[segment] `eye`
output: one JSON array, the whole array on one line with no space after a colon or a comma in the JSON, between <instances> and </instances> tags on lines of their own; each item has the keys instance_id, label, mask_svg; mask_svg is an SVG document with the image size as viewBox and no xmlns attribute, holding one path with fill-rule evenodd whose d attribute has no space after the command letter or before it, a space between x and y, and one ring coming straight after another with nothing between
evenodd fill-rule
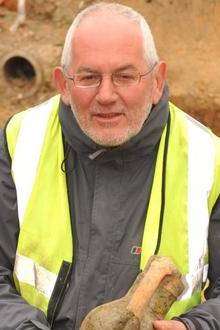
<instances>
[{"instance_id":1,"label":"eye","mask_svg":"<svg viewBox=\"0 0 220 330\"><path fill-rule=\"evenodd\" d=\"M137 77L137 75L135 73L131 72L121 72L119 73L115 73L114 75L114 79L118 82L131 82L136 81Z\"/></svg>"},{"instance_id":2,"label":"eye","mask_svg":"<svg viewBox=\"0 0 220 330\"><path fill-rule=\"evenodd\" d=\"M97 74L80 74L76 76L76 82L85 83L87 84L88 82L88 84L96 82L100 80L100 76Z\"/></svg>"}]
</instances>

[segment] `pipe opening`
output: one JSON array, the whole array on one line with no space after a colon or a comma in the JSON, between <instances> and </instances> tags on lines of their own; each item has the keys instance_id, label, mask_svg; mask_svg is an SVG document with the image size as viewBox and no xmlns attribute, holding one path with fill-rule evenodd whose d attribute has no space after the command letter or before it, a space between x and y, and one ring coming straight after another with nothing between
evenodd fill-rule
<instances>
[{"instance_id":1,"label":"pipe opening","mask_svg":"<svg viewBox=\"0 0 220 330\"><path fill-rule=\"evenodd\" d=\"M25 58L21 56L15 56L10 58L5 62L4 67L4 74L7 81L11 84L13 89L20 90L26 90L33 86L35 84L36 78L36 72L31 62Z\"/></svg>"}]
</instances>

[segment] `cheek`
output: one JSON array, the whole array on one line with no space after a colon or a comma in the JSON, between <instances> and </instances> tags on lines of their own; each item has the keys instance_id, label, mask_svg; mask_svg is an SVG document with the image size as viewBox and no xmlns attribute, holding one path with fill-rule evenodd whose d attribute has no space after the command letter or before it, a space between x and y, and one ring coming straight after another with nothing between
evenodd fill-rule
<instances>
[{"instance_id":1,"label":"cheek","mask_svg":"<svg viewBox=\"0 0 220 330\"><path fill-rule=\"evenodd\" d=\"M133 92L128 95L126 101L125 100L128 109L130 110L129 113L131 117L133 117L142 112L145 111L151 102L150 97L146 91L141 92L139 91L135 93Z\"/></svg>"},{"instance_id":2,"label":"cheek","mask_svg":"<svg viewBox=\"0 0 220 330\"><path fill-rule=\"evenodd\" d=\"M77 112L84 113L84 114L87 113L89 114L89 109L91 104L93 100L93 97L89 91L85 90L77 89L71 93L71 99L72 103L75 107L77 111Z\"/></svg>"}]
</instances>

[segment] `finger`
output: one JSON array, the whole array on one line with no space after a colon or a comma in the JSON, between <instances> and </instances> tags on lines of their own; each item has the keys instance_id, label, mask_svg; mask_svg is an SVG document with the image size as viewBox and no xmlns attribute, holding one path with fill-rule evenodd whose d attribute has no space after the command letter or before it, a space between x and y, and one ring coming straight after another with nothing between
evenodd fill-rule
<instances>
[{"instance_id":1,"label":"finger","mask_svg":"<svg viewBox=\"0 0 220 330\"><path fill-rule=\"evenodd\" d=\"M159 330L185 330L187 329L183 323L182 322L173 320L169 321L158 321L158 320L153 322L154 329Z\"/></svg>"}]
</instances>

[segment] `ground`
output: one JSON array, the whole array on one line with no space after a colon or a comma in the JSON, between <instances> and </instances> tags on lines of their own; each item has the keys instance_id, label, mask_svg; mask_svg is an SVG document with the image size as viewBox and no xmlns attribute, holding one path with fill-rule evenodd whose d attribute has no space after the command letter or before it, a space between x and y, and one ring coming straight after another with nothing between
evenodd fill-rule
<instances>
[{"instance_id":1,"label":"ground","mask_svg":"<svg viewBox=\"0 0 220 330\"><path fill-rule=\"evenodd\" d=\"M126 0L119 2L129 5L138 10L147 18L154 34L160 58L168 62L168 83L170 87L171 100L183 109L213 129L220 136L220 98L219 94L220 86L220 44L218 38L220 30L220 2L215 0ZM27 8L27 17L24 23L14 33L9 30L16 18L16 0L0 0L0 94L1 98L0 107L0 126L14 113L44 100L55 93L51 78L53 67L59 63L64 37L68 26L72 20L73 14L82 6L91 1L63 0L50 0L46 1L40 0L26 0Z\"/></svg>"}]
</instances>

